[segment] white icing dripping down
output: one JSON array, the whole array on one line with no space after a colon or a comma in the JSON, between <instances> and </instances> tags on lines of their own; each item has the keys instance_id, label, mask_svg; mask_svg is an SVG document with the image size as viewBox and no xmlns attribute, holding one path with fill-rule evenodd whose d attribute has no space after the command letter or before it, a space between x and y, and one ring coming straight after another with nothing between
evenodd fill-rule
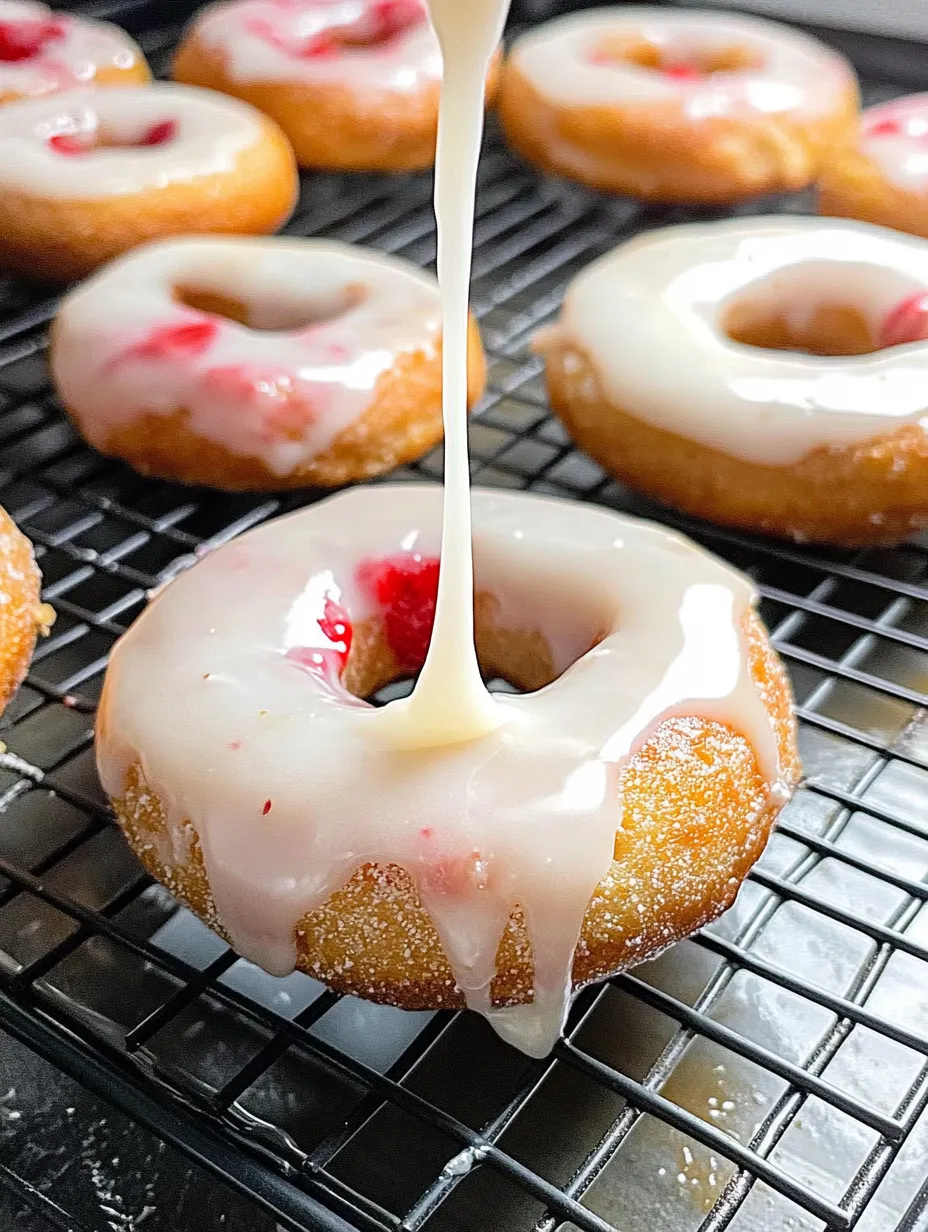
<instances>
[{"instance_id":1,"label":"white icing dripping down","mask_svg":"<svg viewBox=\"0 0 928 1232\"><path fill-rule=\"evenodd\" d=\"M442 298L443 336L443 410L445 449L445 495L440 576L434 628L428 656L412 696L380 712L385 737L396 745L415 749L484 737L503 721L503 707L491 697L482 682L474 645L473 594L469 461L467 430L467 349L469 294L477 173L483 125L485 85L489 64L502 36L509 0L474 0L465 6L458 0L429 0L430 13L444 56L435 175L435 206L438 234L438 275Z\"/></svg>"},{"instance_id":2,"label":"white icing dripping down","mask_svg":"<svg viewBox=\"0 0 928 1232\"><path fill-rule=\"evenodd\" d=\"M905 299L928 288L928 245L924 240L867 224L827 218L755 218L663 228L620 246L582 271L569 287L559 322L537 339L541 352L553 344L575 345L590 357L609 400L644 421L747 461L784 466L798 461L819 446L845 446L870 440L909 424L928 427L928 343L921 342L855 356L832 358L746 346L732 341L723 330L728 308L741 297L800 318L825 304L856 306L878 338L887 315ZM670 346L674 363L665 361Z\"/></svg>"},{"instance_id":3,"label":"white icing dripping down","mask_svg":"<svg viewBox=\"0 0 928 1232\"><path fill-rule=\"evenodd\" d=\"M136 249L76 288L63 300L57 319L50 361L57 387L90 441L104 451L114 429L148 415L168 415L184 408L190 430L240 456L260 458L274 474L285 476L317 455L369 408L378 378L406 351L436 352L441 327L439 296L435 280L404 261L338 243L299 238L226 239L217 237L165 241ZM138 351L156 330L212 321L218 326L214 339L198 355L171 349L150 357ZM192 310L176 302L177 286L245 302L251 327ZM313 323L305 328L287 323L302 318Z\"/></svg>"},{"instance_id":4,"label":"white icing dripping down","mask_svg":"<svg viewBox=\"0 0 928 1232\"><path fill-rule=\"evenodd\" d=\"M123 795L128 767L140 759L148 788L164 805L176 851L187 851L189 820L198 834L218 910L237 950L271 971L285 975L294 963L293 924L323 903L364 863L399 864L411 873L467 999L509 1041L533 1055L546 1055L557 1038L568 1003L571 964L588 898L610 867L622 806L615 785L621 766L666 716L695 713L725 722L751 740L771 793L779 781L775 733L749 672L742 625L754 595L747 579L670 531L597 508L524 494L473 492L475 586L498 597L505 628L540 631L553 649L556 681L536 693L508 699L505 723L482 738L424 750L397 751L383 741L379 712L286 659L287 649L328 645L318 626L327 594L344 607L355 625L372 615L370 596L358 582L357 564L407 551L435 557L440 547L442 489L423 485L358 488L257 529L213 553L164 589L114 649L101 708L97 747L101 778L111 797ZM522 905L534 953L536 1003L512 1009L490 1009L489 986L504 922L515 904Z\"/></svg>"}]
</instances>

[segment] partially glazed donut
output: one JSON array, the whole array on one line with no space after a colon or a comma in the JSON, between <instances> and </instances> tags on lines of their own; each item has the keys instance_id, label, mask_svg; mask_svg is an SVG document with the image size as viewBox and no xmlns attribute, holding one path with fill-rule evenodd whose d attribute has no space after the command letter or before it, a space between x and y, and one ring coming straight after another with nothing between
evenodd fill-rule
<instances>
[{"instance_id":1,"label":"partially glazed donut","mask_svg":"<svg viewBox=\"0 0 928 1232\"><path fill-rule=\"evenodd\" d=\"M928 238L928 94L918 94L898 99L863 111L858 139L835 148L825 160L819 180L819 210L821 214L859 219Z\"/></svg>"},{"instance_id":2,"label":"partially glazed donut","mask_svg":"<svg viewBox=\"0 0 928 1232\"><path fill-rule=\"evenodd\" d=\"M197 15L179 49L172 70L176 80L212 88L248 101L275 119L290 139L301 166L332 170L412 170L431 166L434 161L442 60L438 43L429 22L424 0L291 0L284 6L273 0L222 0ZM492 101L497 73L494 64L487 92Z\"/></svg>"},{"instance_id":3,"label":"partially glazed donut","mask_svg":"<svg viewBox=\"0 0 928 1232\"><path fill-rule=\"evenodd\" d=\"M516 41L503 71L499 109L505 135L514 148L539 166L602 189L663 201L722 203L760 193L802 188L814 179L825 151L852 131L859 103L854 73L842 56L803 33L760 19L702 11L620 6L566 15L530 31Z\"/></svg>"},{"instance_id":4,"label":"partially glazed donut","mask_svg":"<svg viewBox=\"0 0 928 1232\"><path fill-rule=\"evenodd\" d=\"M440 305L436 281L405 262L345 245L315 240L278 238L259 240L180 240L144 247L102 271L64 299L53 329L50 364L62 401L84 436L99 450L122 458L144 473L231 490L290 488L315 484L333 486L374 475L420 456L441 439ZM482 394L485 368L477 327L471 322L469 357L470 404Z\"/></svg>"},{"instance_id":5,"label":"partially glazed donut","mask_svg":"<svg viewBox=\"0 0 928 1232\"><path fill-rule=\"evenodd\" d=\"M364 702L382 685L421 668L429 642L438 574L442 489L393 484L349 491L252 532L210 555L165 588L113 650L99 711L96 748L102 780L130 843L149 871L246 956L279 975L297 966L336 989L412 1009L472 1006L526 1051L547 1052L557 1033L571 981L579 985L640 962L718 914L731 902L799 773L788 684L754 611L751 584L731 568L665 529L599 509L529 495L478 491L473 494L477 646L483 670L534 692L504 699L503 724L483 739L403 753L390 743L385 712ZM533 1002L535 1015L499 1009Z\"/></svg>"},{"instance_id":6,"label":"partially glazed donut","mask_svg":"<svg viewBox=\"0 0 928 1232\"><path fill-rule=\"evenodd\" d=\"M536 340L545 357L551 402L580 446L623 481L672 506L725 525L805 540L851 545L897 541L928 523L928 247L923 241L864 224L813 218L758 218L660 229L620 247L583 271L569 288L560 321Z\"/></svg>"},{"instance_id":7,"label":"partially glazed donut","mask_svg":"<svg viewBox=\"0 0 928 1232\"><path fill-rule=\"evenodd\" d=\"M41 574L36 564L31 543L19 530L4 509L0 508L0 714L4 710L26 674L38 635L47 633L55 618L52 609L40 601Z\"/></svg>"},{"instance_id":8,"label":"partially glazed donut","mask_svg":"<svg viewBox=\"0 0 928 1232\"><path fill-rule=\"evenodd\" d=\"M71 15L30 0L0 0L0 104L24 98L54 94L80 87L143 84L151 78L143 54L130 37L119 27Z\"/></svg>"},{"instance_id":9,"label":"partially glazed donut","mask_svg":"<svg viewBox=\"0 0 928 1232\"><path fill-rule=\"evenodd\" d=\"M20 274L67 280L82 276L143 241L184 233L271 233L290 216L299 189L293 155L280 130L268 118L240 102L200 90L163 84L97 92L77 91L65 95L11 104L0 110L0 266Z\"/></svg>"}]
</instances>

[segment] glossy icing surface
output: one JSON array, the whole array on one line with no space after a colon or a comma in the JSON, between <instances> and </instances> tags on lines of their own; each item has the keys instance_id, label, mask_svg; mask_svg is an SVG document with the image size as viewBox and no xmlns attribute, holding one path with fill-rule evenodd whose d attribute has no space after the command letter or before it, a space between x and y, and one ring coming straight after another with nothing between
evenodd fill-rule
<instances>
[{"instance_id":1,"label":"glossy icing surface","mask_svg":"<svg viewBox=\"0 0 928 1232\"><path fill-rule=\"evenodd\" d=\"M402 352L436 349L440 328L439 295L434 280L402 261L336 243L307 239L179 239L140 248L100 272L65 298L58 315L52 361L55 379L66 403L81 415L84 433L102 448L113 429L146 415L188 410L190 430L240 455L259 457L276 474L285 475L325 448L370 406L376 382ZM178 288L243 302L250 326L178 303Z\"/></svg>"},{"instance_id":2,"label":"glossy icing surface","mask_svg":"<svg viewBox=\"0 0 928 1232\"><path fill-rule=\"evenodd\" d=\"M49 197L92 199L149 190L233 170L240 154L260 140L263 133L261 115L244 103L206 90L163 83L139 87L118 87L100 91L71 91L64 95L13 102L0 109L0 186Z\"/></svg>"},{"instance_id":3,"label":"glossy icing surface","mask_svg":"<svg viewBox=\"0 0 928 1232\"><path fill-rule=\"evenodd\" d=\"M667 716L696 713L725 722L750 739L772 793L779 778L774 730L747 668L743 621L754 597L748 580L686 540L655 526L599 509L529 495L478 491L473 494L475 587L496 597L504 627L542 632L560 677L537 693L505 699L500 726L477 739L399 754L380 721L396 702L379 711L347 693L338 678L358 623L383 616L368 580L385 560L393 568L434 559L440 549L443 492L435 486L388 486L352 490L260 528L216 551L164 589L113 650L96 743L103 784L112 797L122 796L129 767L140 762L147 784L167 809L172 861L183 862L194 826L220 915L240 953L283 975L294 963L293 925L367 862L398 863L411 873L470 1006L486 1014L500 1034L537 1056L550 1051L566 1011L573 954L590 894L609 869L621 810L617 770ZM492 1010L488 993L500 934L515 903L524 910L535 960L535 1005Z\"/></svg>"},{"instance_id":4,"label":"glossy icing surface","mask_svg":"<svg viewBox=\"0 0 928 1232\"><path fill-rule=\"evenodd\" d=\"M867 109L861 117L860 150L876 163L891 182L908 191L919 193L928 191L928 92L900 98L879 106Z\"/></svg>"},{"instance_id":5,"label":"glossy icing surface","mask_svg":"<svg viewBox=\"0 0 928 1232\"><path fill-rule=\"evenodd\" d=\"M928 342L923 341L924 315L900 329L899 318L923 301L928 287L928 242L868 224L825 218L755 218L658 229L614 250L585 269L570 286L558 324L538 337L539 350L555 342L578 347L591 358L609 401L650 424L748 461L775 466L792 464L819 446L843 446L868 441L908 424L928 428ZM897 344L871 353L834 358L744 345L729 338L724 327L731 308L740 302L800 324L823 306L852 307L868 322L872 338Z\"/></svg>"},{"instance_id":6,"label":"glossy icing surface","mask_svg":"<svg viewBox=\"0 0 928 1232\"><path fill-rule=\"evenodd\" d=\"M730 116L773 115L792 111L810 117L827 114L840 105L855 77L844 58L816 40L797 31L763 19L712 12L640 6L619 6L566 15L536 28L519 38L512 49L512 62L545 97L566 106L600 105L619 106L674 104L691 120ZM662 67L646 67L608 52L610 47L644 43L660 52ZM745 54L749 67L704 73L699 66L732 51Z\"/></svg>"},{"instance_id":7,"label":"glossy icing surface","mask_svg":"<svg viewBox=\"0 0 928 1232\"><path fill-rule=\"evenodd\" d=\"M221 0L197 15L192 32L206 48L221 53L227 73L238 82L281 82L347 85L356 90L412 92L440 78L442 69L441 55L423 0Z\"/></svg>"},{"instance_id":8,"label":"glossy icing surface","mask_svg":"<svg viewBox=\"0 0 928 1232\"><path fill-rule=\"evenodd\" d=\"M99 71L105 68L127 70L140 61L141 55L135 44L124 31L115 26L74 17L30 0L0 0L0 96L6 93L28 96L40 96L91 84Z\"/></svg>"}]
</instances>

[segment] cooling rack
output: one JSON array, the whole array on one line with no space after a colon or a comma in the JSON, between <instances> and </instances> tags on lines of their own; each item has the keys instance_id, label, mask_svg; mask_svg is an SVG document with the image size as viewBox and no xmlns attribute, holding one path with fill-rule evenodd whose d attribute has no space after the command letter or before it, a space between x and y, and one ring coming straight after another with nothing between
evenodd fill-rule
<instances>
[{"instance_id":1,"label":"cooling rack","mask_svg":"<svg viewBox=\"0 0 928 1232\"><path fill-rule=\"evenodd\" d=\"M731 912L661 958L578 996L564 1037L549 1060L535 1062L505 1047L476 1015L408 1014L336 996L302 974L277 982L248 966L144 875L113 825L93 769L92 720L109 647L144 605L146 592L211 547L317 496L226 496L145 480L83 446L61 415L48 384L44 348L55 295L25 284L0 283L0 500L34 541L58 621L3 720L0 765L0 1026L68 1075L251 1197L284 1227L365 1232L652 1231L916 1232L928 1222L928 539L889 551L819 552L714 529L647 506L573 449L547 407L531 333L555 315L567 281L591 259L638 231L696 215L598 196L536 175L505 151L491 123L480 176L473 296L489 356L489 390L470 428L474 481L642 512L681 527L752 575L762 598L762 613L795 684L807 778ZM308 176L290 232L340 238L430 265L436 256L428 177ZM888 97L928 74L906 45L845 39L863 71L868 102ZM179 33L169 13L143 1L104 10L137 32L158 69ZM33 1188L0 1162L0 1182L60 1229L85 1226L59 1205L53 1181ZM440 450L394 478L440 478ZM805 198L752 205L750 212L808 209Z\"/></svg>"}]
</instances>

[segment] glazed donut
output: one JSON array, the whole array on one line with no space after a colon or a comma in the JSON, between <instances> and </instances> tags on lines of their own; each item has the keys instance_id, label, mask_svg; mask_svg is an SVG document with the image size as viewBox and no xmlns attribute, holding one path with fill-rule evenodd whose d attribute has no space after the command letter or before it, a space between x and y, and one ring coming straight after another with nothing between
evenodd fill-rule
<instances>
[{"instance_id":1,"label":"glazed donut","mask_svg":"<svg viewBox=\"0 0 928 1232\"><path fill-rule=\"evenodd\" d=\"M190 239L149 245L113 264L64 299L53 327L49 365L64 405L85 437L100 451L122 458L144 473L229 490L284 489L314 484L332 486L375 475L421 455L441 439L440 301L436 281L403 261L340 244L305 239ZM483 391L485 367L476 325L472 321L469 348L469 400L472 405Z\"/></svg>"},{"instance_id":2,"label":"glazed donut","mask_svg":"<svg viewBox=\"0 0 928 1232\"><path fill-rule=\"evenodd\" d=\"M864 110L856 143L837 147L825 161L819 180L819 210L821 214L859 219L928 238L928 94L917 94Z\"/></svg>"},{"instance_id":3,"label":"glazed donut","mask_svg":"<svg viewBox=\"0 0 928 1232\"><path fill-rule=\"evenodd\" d=\"M192 232L271 233L290 216L299 190L296 169L287 141L274 123L245 104L204 91L164 84L99 92L78 91L54 98L22 101L0 109L0 264L11 272L60 280L76 279L145 240Z\"/></svg>"},{"instance_id":4,"label":"glazed donut","mask_svg":"<svg viewBox=\"0 0 928 1232\"><path fill-rule=\"evenodd\" d=\"M803 33L760 19L710 12L623 6L566 15L530 31L516 41L504 69L498 110L509 143L532 163L598 188L657 201L723 203L756 194L802 188L814 179L826 149L852 131L859 99L853 69L840 55Z\"/></svg>"},{"instance_id":5,"label":"glazed donut","mask_svg":"<svg viewBox=\"0 0 928 1232\"><path fill-rule=\"evenodd\" d=\"M0 508L0 714L4 710L26 674L38 634L47 634L56 616L50 606L40 602L41 575L36 564L31 543L19 530L4 509Z\"/></svg>"},{"instance_id":6,"label":"glazed donut","mask_svg":"<svg viewBox=\"0 0 928 1232\"><path fill-rule=\"evenodd\" d=\"M301 166L332 170L406 171L428 167L434 162L442 58L423 0L289 0L284 6L276 0L231 0L210 6L198 14L178 50L172 71L175 80L208 87L244 99L274 118L289 137ZM490 72L487 95L492 102L498 74L498 58Z\"/></svg>"},{"instance_id":7,"label":"glazed donut","mask_svg":"<svg viewBox=\"0 0 928 1232\"><path fill-rule=\"evenodd\" d=\"M597 508L529 495L478 490L473 494L477 646L484 674L504 676L530 695L506 698L502 727L480 740L400 754L387 737L389 711L363 702L385 683L422 667L434 615L443 492L433 485L387 485L352 490L262 527L215 551L165 588L113 650L99 709L96 747L101 778L130 843L147 869L246 957L279 975L296 966L340 991L412 1009L476 1007L511 1041L539 1056L550 1048L561 1022L571 975L578 986L643 961L728 907L798 775L789 686L754 610L751 583L725 564L663 528ZM492 1009L533 1000L541 1021Z\"/></svg>"},{"instance_id":8,"label":"glazed donut","mask_svg":"<svg viewBox=\"0 0 928 1232\"><path fill-rule=\"evenodd\" d=\"M673 507L724 525L788 537L848 546L895 542L928 523L928 248L924 242L865 224L814 218L757 218L659 229L619 248L582 271L569 288L559 323L538 336L553 406L578 444L621 480Z\"/></svg>"},{"instance_id":9,"label":"glazed donut","mask_svg":"<svg viewBox=\"0 0 928 1232\"><path fill-rule=\"evenodd\" d=\"M29 0L0 0L0 104L22 98L43 96L80 87L143 84L150 80L150 73L142 53L126 32L116 26L73 16Z\"/></svg>"}]
</instances>

